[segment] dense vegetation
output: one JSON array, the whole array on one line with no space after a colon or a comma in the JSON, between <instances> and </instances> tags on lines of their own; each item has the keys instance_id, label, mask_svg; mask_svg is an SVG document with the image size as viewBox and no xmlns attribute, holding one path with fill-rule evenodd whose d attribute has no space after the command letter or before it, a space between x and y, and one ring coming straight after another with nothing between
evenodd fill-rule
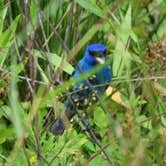
<instances>
[{"instance_id":1,"label":"dense vegetation","mask_svg":"<svg viewBox=\"0 0 166 166\"><path fill-rule=\"evenodd\" d=\"M84 165L95 166L99 165L132 166L162 166L166 165L166 69L166 0L133 0L131 1L121 0L30 0L0 0L0 37L0 165L27 166L53 166ZM90 43L102 43L108 46L110 63L111 63L114 77L110 86L114 88L101 97L102 103L97 103L86 110L88 119L92 128L93 134L89 134L79 118L75 116L69 127L62 136L56 137L49 132L49 124L58 116L60 111L64 108L64 99L68 89L76 80L68 79L73 71L75 65L82 55L86 46ZM94 133L99 144L95 144ZM88 77L85 74L81 79Z\"/></svg>"}]
</instances>

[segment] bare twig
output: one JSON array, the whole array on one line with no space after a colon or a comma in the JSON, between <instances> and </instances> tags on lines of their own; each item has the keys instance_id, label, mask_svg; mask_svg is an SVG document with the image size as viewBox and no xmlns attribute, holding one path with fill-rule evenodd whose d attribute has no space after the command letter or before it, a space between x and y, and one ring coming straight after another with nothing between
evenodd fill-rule
<instances>
[{"instance_id":1,"label":"bare twig","mask_svg":"<svg viewBox=\"0 0 166 166\"><path fill-rule=\"evenodd\" d=\"M29 139L27 139L26 138L25 143L32 147L32 149L36 151L36 147L34 143ZM40 157L44 162L46 164L49 166L49 162L40 154Z\"/></svg>"},{"instance_id":2,"label":"bare twig","mask_svg":"<svg viewBox=\"0 0 166 166\"><path fill-rule=\"evenodd\" d=\"M23 142L23 146L22 144L23 148L23 150L28 164L28 166L31 166L31 163L29 159L29 155L27 153L25 145L25 142Z\"/></svg>"},{"instance_id":3,"label":"bare twig","mask_svg":"<svg viewBox=\"0 0 166 166\"><path fill-rule=\"evenodd\" d=\"M138 125L142 125L144 123L153 119L154 117L153 115L152 117L148 117L148 118L142 121L137 123ZM161 118L161 116L166 114L166 111L159 113L160 114L156 114L155 118L156 116L160 118Z\"/></svg>"},{"instance_id":4,"label":"bare twig","mask_svg":"<svg viewBox=\"0 0 166 166\"><path fill-rule=\"evenodd\" d=\"M34 36L34 34L32 38L32 36L33 32L32 34L28 29L28 28L30 21L29 10L28 1L26 0L24 0L24 11L25 15L26 31L27 43L26 50L29 55L29 66L31 82L30 82L32 87L31 100L31 102L33 102L35 94L35 82L34 84L35 76L35 62L34 58L32 54L33 40ZM39 166L41 165L40 150L40 130L38 124L38 113L37 113L34 118L33 125L36 127L33 127L37 130L34 130L34 133L36 141L36 145L37 161L37 165ZM39 20L40 22L40 19Z\"/></svg>"},{"instance_id":5,"label":"bare twig","mask_svg":"<svg viewBox=\"0 0 166 166\"><path fill-rule=\"evenodd\" d=\"M53 27L52 23L48 22L49 26L52 28L52 32L53 31L55 36L59 41L62 45L64 49L67 53L68 54L69 53L69 49L66 44L65 42L61 37L57 31L55 27L54 29L54 25ZM41 12L41 16L47 20L48 21L45 15Z\"/></svg>"},{"instance_id":6,"label":"bare twig","mask_svg":"<svg viewBox=\"0 0 166 166\"><path fill-rule=\"evenodd\" d=\"M50 22L49 23L47 19L46 19L49 25L52 29L52 30L54 33L54 34L56 37L60 42L64 48L67 54L69 54L69 49L66 43L61 37L54 27ZM52 79L50 83L53 85L56 80L59 80L59 77L58 79L60 72L61 74L61 68L58 68L56 71L55 69L52 75ZM64 65L65 55L66 54L62 54L62 58L60 66L63 66ZM43 17L45 18L45 16L39 9L38 13L40 13L40 20L42 16ZM45 40L48 40L46 38L45 36Z\"/></svg>"},{"instance_id":7,"label":"bare twig","mask_svg":"<svg viewBox=\"0 0 166 166\"><path fill-rule=\"evenodd\" d=\"M57 30L66 16L68 14L69 8L65 11L65 13L64 14L58 23L55 27L54 29ZM42 46L43 47L45 47L53 35L54 35L54 31L52 31L48 38L47 38Z\"/></svg>"},{"instance_id":8,"label":"bare twig","mask_svg":"<svg viewBox=\"0 0 166 166\"><path fill-rule=\"evenodd\" d=\"M100 96L96 89L95 89L88 79L85 79L86 82L88 86L96 96L99 102L101 107L106 114L107 112L107 110L104 104L103 105L103 101L102 101ZM83 73L82 69L77 65L77 67L81 74L82 73Z\"/></svg>"},{"instance_id":9,"label":"bare twig","mask_svg":"<svg viewBox=\"0 0 166 166\"><path fill-rule=\"evenodd\" d=\"M35 86L34 82L35 76L35 67L34 58L31 52L31 51L33 44L31 34L29 30L28 29L28 25L30 21L29 18L29 12L28 1L26 0L24 0L24 13L25 17L26 31L27 42L26 45L26 50L29 56L29 63L30 77L32 81L31 80L31 85L32 89L30 90L32 90L31 95L31 101L33 100L35 92Z\"/></svg>"},{"instance_id":10,"label":"bare twig","mask_svg":"<svg viewBox=\"0 0 166 166\"><path fill-rule=\"evenodd\" d=\"M74 19L76 23L74 24L76 24L75 27L74 39L73 40L74 42L73 43L74 45L78 42L80 33L79 34L80 25L81 17L80 17L82 14L82 8L80 8L80 7L76 2L76 8L75 6L76 10L76 14L75 15L77 16L74 16Z\"/></svg>"},{"instance_id":11,"label":"bare twig","mask_svg":"<svg viewBox=\"0 0 166 166\"><path fill-rule=\"evenodd\" d=\"M49 166L51 166L53 162L58 156L62 151L64 148L66 144L66 143L65 141L63 145L57 154L52 158L49 164Z\"/></svg>"},{"instance_id":12,"label":"bare twig","mask_svg":"<svg viewBox=\"0 0 166 166\"><path fill-rule=\"evenodd\" d=\"M82 122L84 126L85 126L87 131L93 139L95 144L97 144L97 145L101 150L110 164L113 165L114 165L112 160L109 155L102 146L101 144L94 133L87 119L84 119L84 118L81 114L79 110L77 108L75 109L78 116Z\"/></svg>"},{"instance_id":13,"label":"bare twig","mask_svg":"<svg viewBox=\"0 0 166 166\"><path fill-rule=\"evenodd\" d=\"M39 6L39 5L36 0L35 0L35 4L37 9L38 18L40 27L41 27L42 33L44 40L45 41L47 40L46 34L42 20L41 12L38 6ZM49 56L46 56L46 58L50 67L50 68L53 72L54 69L53 64L52 66L51 60ZM48 42L45 42L46 43L46 49L48 53L50 53L50 49L48 45Z\"/></svg>"},{"instance_id":14,"label":"bare twig","mask_svg":"<svg viewBox=\"0 0 166 166\"><path fill-rule=\"evenodd\" d=\"M86 128L89 134L90 134L94 141L98 146L104 154L106 157L108 161L112 166L113 164L112 159L110 157L107 153L103 148L96 136L92 130L90 125L88 121L88 119L84 119L84 118L74 104L70 96L68 98L71 103L72 103L75 108L77 114L80 119L81 120L83 124ZM92 86L90 82L87 78L86 81L86 82L88 86L95 94L104 112L107 112L105 107L101 99L101 98L98 93L97 90L96 91L94 87L93 89L93 84ZM81 74L82 73L83 73L82 69L77 65L77 67Z\"/></svg>"},{"instance_id":15,"label":"bare twig","mask_svg":"<svg viewBox=\"0 0 166 166\"><path fill-rule=\"evenodd\" d=\"M96 153L92 154L88 160L89 161L91 161L92 160L100 154L102 153L102 150L100 148ZM104 145L102 149L105 149L110 146L110 143L106 144L105 147Z\"/></svg>"},{"instance_id":16,"label":"bare twig","mask_svg":"<svg viewBox=\"0 0 166 166\"><path fill-rule=\"evenodd\" d=\"M109 11L108 11L110 15L117 24L118 25L120 25L120 21L119 20L110 9Z\"/></svg>"},{"instance_id":17,"label":"bare twig","mask_svg":"<svg viewBox=\"0 0 166 166\"><path fill-rule=\"evenodd\" d=\"M117 83L130 82L144 81L147 80L162 80L166 79L166 76L164 75L162 76L158 75L158 76L142 77L127 79L125 77L121 77L120 79L120 77L114 78L112 80L113 83ZM17 78L21 79L19 80L24 80L30 82L32 81L32 79L28 77L20 75L17 75ZM43 85L48 85L48 84L42 81L36 80L34 80L35 85L36 84ZM1 66L0 68L0 72L3 72L5 74L11 74L11 72L2 68ZM109 85L109 83L107 84L103 83L105 84L100 84L93 86L94 88L99 87L106 86L104 85ZM71 94L79 91L81 90L76 90L72 92L70 92L68 93L72 93Z\"/></svg>"},{"instance_id":18,"label":"bare twig","mask_svg":"<svg viewBox=\"0 0 166 166\"><path fill-rule=\"evenodd\" d=\"M164 14L160 19L155 27L149 34L149 38L152 39L153 35L156 34L161 25L165 20L166 18L166 14Z\"/></svg>"}]
</instances>

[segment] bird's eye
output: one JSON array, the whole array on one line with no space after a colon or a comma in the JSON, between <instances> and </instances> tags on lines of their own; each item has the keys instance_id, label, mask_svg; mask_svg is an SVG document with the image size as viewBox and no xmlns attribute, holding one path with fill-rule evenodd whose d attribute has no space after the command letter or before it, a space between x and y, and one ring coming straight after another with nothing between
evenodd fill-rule
<instances>
[{"instance_id":1,"label":"bird's eye","mask_svg":"<svg viewBox=\"0 0 166 166\"><path fill-rule=\"evenodd\" d=\"M91 56L98 57L102 56L103 52L99 51L89 51L89 53Z\"/></svg>"},{"instance_id":2,"label":"bird's eye","mask_svg":"<svg viewBox=\"0 0 166 166\"><path fill-rule=\"evenodd\" d=\"M94 51L89 51L89 53L91 56L95 56L96 54L96 52Z\"/></svg>"},{"instance_id":3,"label":"bird's eye","mask_svg":"<svg viewBox=\"0 0 166 166\"><path fill-rule=\"evenodd\" d=\"M104 56L105 55L107 54L107 50L105 49L103 52Z\"/></svg>"},{"instance_id":4,"label":"bird's eye","mask_svg":"<svg viewBox=\"0 0 166 166\"><path fill-rule=\"evenodd\" d=\"M92 56L97 57L101 57L106 56L107 52L106 50L102 51L90 51L89 49L89 54Z\"/></svg>"}]
</instances>

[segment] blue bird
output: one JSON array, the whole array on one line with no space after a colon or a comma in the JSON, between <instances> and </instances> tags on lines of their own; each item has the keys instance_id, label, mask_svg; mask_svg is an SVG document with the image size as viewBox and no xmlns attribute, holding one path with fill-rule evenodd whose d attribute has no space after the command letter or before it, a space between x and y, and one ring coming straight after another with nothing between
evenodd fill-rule
<instances>
[{"instance_id":1,"label":"blue bird","mask_svg":"<svg viewBox=\"0 0 166 166\"><path fill-rule=\"evenodd\" d=\"M89 106L97 101L96 91L100 96L103 92L104 92L108 85L111 81L112 77L112 73L111 66L105 63L107 59L107 52L106 47L102 44L92 44L88 46L87 47L83 57L77 64L73 74L72 78L80 77L82 73L86 73L90 71L99 64L102 64L102 67L96 73L95 71L93 75L86 79L76 83L72 89L69 91L71 92L70 99L67 99L66 104L66 109L65 113L68 118L70 119L74 116L76 112L75 109L85 109ZM58 118L52 126L51 124L50 130L53 134L58 135L62 134L64 132L65 128L62 118Z\"/></svg>"}]
</instances>

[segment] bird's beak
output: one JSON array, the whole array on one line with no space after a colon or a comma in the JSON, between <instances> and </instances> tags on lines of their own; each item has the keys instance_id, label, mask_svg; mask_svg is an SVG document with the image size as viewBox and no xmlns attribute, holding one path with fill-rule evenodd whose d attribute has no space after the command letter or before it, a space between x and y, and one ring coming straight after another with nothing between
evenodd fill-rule
<instances>
[{"instance_id":1,"label":"bird's beak","mask_svg":"<svg viewBox=\"0 0 166 166\"><path fill-rule=\"evenodd\" d=\"M98 63L103 64L105 63L105 58L97 57L96 60Z\"/></svg>"}]
</instances>

